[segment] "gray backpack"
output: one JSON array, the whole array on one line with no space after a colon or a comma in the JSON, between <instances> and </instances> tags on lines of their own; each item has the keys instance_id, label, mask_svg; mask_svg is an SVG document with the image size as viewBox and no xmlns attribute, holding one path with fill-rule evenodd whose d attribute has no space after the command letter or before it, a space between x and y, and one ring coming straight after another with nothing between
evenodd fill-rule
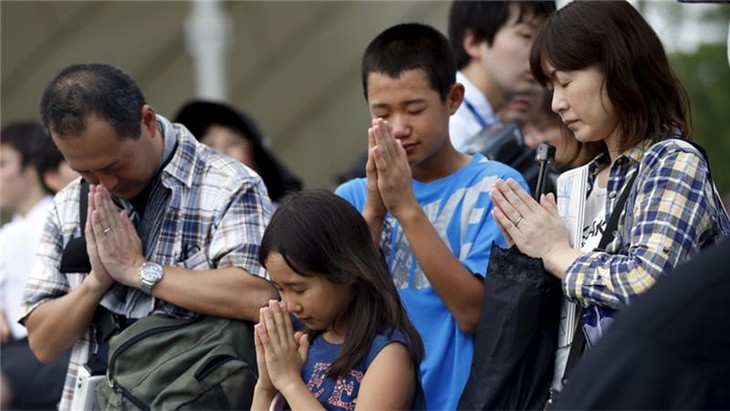
<instances>
[{"instance_id":1,"label":"gray backpack","mask_svg":"<svg viewBox=\"0 0 730 411\"><path fill-rule=\"evenodd\" d=\"M257 376L256 358L253 337L253 324L243 321L206 316L192 319L178 319L163 315L153 315L139 320L111 339L109 345L109 360L106 378L97 388L97 397L100 410L210 410L249 409Z\"/></svg>"}]
</instances>

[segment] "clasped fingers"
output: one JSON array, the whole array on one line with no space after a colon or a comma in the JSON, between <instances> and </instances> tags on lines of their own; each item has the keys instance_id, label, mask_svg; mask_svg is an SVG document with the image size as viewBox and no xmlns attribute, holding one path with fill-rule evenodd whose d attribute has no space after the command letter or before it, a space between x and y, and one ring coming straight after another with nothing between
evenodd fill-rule
<instances>
[{"instance_id":1,"label":"clasped fingers","mask_svg":"<svg viewBox=\"0 0 730 411\"><path fill-rule=\"evenodd\" d=\"M275 351L291 349L296 347L292 323L287 310L280 301L270 300L267 307L262 308L260 316L260 322L264 325L269 338L269 342L271 346Z\"/></svg>"},{"instance_id":2,"label":"clasped fingers","mask_svg":"<svg viewBox=\"0 0 730 411\"><path fill-rule=\"evenodd\" d=\"M520 216L524 217L526 214L535 213L539 213L543 208L536 202L518 182L513 179L508 179L507 181L497 180L494 185L491 194L492 200L515 222Z\"/></svg>"}]
</instances>

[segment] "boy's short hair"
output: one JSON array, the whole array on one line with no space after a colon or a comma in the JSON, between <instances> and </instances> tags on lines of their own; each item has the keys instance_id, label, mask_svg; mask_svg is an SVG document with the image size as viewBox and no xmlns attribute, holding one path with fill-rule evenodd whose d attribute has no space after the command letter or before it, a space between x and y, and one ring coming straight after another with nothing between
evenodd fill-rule
<instances>
[{"instance_id":1,"label":"boy's short hair","mask_svg":"<svg viewBox=\"0 0 730 411\"><path fill-rule=\"evenodd\" d=\"M21 162L21 167L34 166L33 161L39 146L38 142L45 137L45 131L43 127L40 123L31 120L14 122L4 126L0 132L0 143L4 145L9 146L16 150L19 154Z\"/></svg>"},{"instance_id":2,"label":"boy's short hair","mask_svg":"<svg viewBox=\"0 0 730 411\"><path fill-rule=\"evenodd\" d=\"M533 16L543 19L547 17L556 10L555 0L543 1L487 1L455 0L451 5L448 24L448 34L456 59L458 69L461 69L468 64L471 58L464 49L463 44L464 37L468 33L472 33L477 41L486 41L490 47L497 33L507 22L510 16L510 9L513 4L517 5L519 12L518 21L522 20L526 15Z\"/></svg>"},{"instance_id":3,"label":"boy's short hair","mask_svg":"<svg viewBox=\"0 0 730 411\"><path fill-rule=\"evenodd\" d=\"M432 88L439 93L442 101L446 101L449 91L456 81L456 65L454 55L447 38L432 26L416 23L406 23L397 25L387 29L373 39L364 52L362 63L362 81L365 98L368 99L368 75L373 72L385 74L392 78L398 78L404 71L419 69L424 71Z\"/></svg>"}]
</instances>

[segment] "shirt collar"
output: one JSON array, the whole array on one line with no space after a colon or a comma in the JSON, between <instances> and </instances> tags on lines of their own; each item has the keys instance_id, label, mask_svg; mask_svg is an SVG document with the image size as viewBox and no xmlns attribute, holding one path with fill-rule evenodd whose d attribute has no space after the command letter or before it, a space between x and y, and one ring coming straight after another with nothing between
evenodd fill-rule
<instances>
[{"instance_id":1,"label":"shirt collar","mask_svg":"<svg viewBox=\"0 0 730 411\"><path fill-rule=\"evenodd\" d=\"M13 214L11 221L15 222L18 221L30 221L36 218L45 218L46 211L53 198L51 195L47 195L34 204L28 212L24 215L17 213Z\"/></svg>"},{"instance_id":2,"label":"shirt collar","mask_svg":"<svg viewBox=\"0 0 730 411\"><path fill-rule=\"evenodd\" d=\"M465 91L464 99L472 105L479 115L483 117L485 121L491 124L498 121L491 105L485 96L474 83L469 80L460 70L456 74L456 81L464 85Z\"/></svg>"},{"instance_id":3,"label":"shirt collar","mask_svg":"<svg viewBox=\"0 0 730 411\"><path fill-rule=\"evenodd\" d=\"M164 147L161 159L161 164L165 164L169 159L172 155L176 144L177 138L171 123L165 118L157 114L157 123L163 137L163 141Z\"/></svg>"},{"instance_id":4,"label":"shirt collar","mask_svg":"<svg viewBox=\"0 0 730 411\"><path fill-rule=\"evenodd\" d=\"M185 127L179 124L174 124L164 117L158 114L157 119L162 126L165 142L165 154L170 150L171 157L162 170L161 178L163 183L166 187L170 188L173 180L178 182L187 187L191 187L193 183L193 179L196 165L195 163L197 147L200 144Z\"/></svg>"},{"instance_id":5,"label":"shirt collar","mask_svg":"<svg viewBox=\"0 0 730 411\"><path fill-rule=\"evenodd\" d=\"M653 141L649 139L644 139L638 144L630 148L623 152L617 157L616 162L617 164L626 163L627 165L633 163L639 163L647 149L653 144ZM601 153L594 158L589 164L589 175L594 176L598 171L601 165L605 164L610 161L608 155L605 153Z\"/></svg>"}]
</instances>

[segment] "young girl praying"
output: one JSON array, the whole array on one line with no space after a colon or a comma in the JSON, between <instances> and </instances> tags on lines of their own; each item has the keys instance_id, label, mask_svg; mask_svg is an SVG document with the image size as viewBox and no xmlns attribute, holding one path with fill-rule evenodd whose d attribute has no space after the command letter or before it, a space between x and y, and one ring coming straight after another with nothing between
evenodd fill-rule
<instances>
[{"instance_id":1,"label":"young girl praying","mask_svg":"<svg viewBox=\"0 0 730 411\"><path fill-rule=\"evenodd\" d=\"M345 200L325 190L306 190L289 196L281 202L265 232L261 243L260 260L269 272L272 282L279 291L283 301L271 301L261 311L255 334L259 377L254 394L252 410L267 410L275 399L283 398L292 410L312 409L345 410L359 409L400 410L423 407L418 374L418 365L423 355L422 343L419 335L408 319L381 254L374 245L369 229L359 212ZM295 333L290 314L306 327Z\"/></svg>"}]
</instances>

